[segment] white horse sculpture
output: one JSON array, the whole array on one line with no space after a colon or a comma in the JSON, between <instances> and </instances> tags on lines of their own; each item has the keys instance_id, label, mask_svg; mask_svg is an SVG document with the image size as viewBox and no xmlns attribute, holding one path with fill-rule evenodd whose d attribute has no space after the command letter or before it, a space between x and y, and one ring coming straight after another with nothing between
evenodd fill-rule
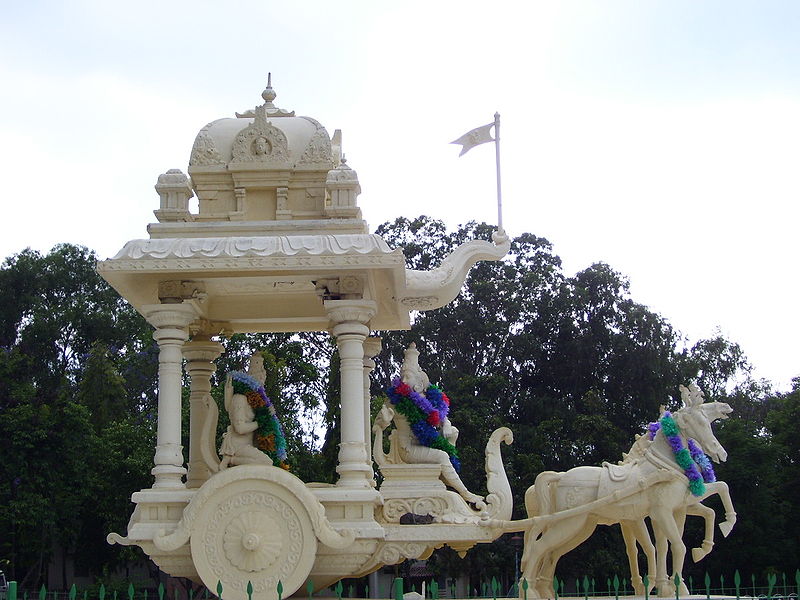
<instances>
[{"instance_id":1,"label":"white horse sculpture","mask_svg":"<svg viewBox=\"0 0 800 600\"><path fill-rule=\"evenodd\" d=\"M530 518L502 525L506 531L525 530L525 547L522 560L522 575L532 586L532 598L554 598L553 575L559 558L588 538L598 524L621 523L630 535L651 545L643 519L650 517L657 539L655 558L656 584L662 597L675 594L669 582L682 573L686 549L682 540L683 524L686 514L697 514L709 518L707 507L699 508L701 499L716 492L729 501L727 486L710 484L702 497L693 496L689 490L687 477L676 461L673 450L663 432L659 431L638 457L618 465L605 465L601 467L578 467L563 473L542 472L525 494L525 504ZM727 460L727 452L716 439L711 428L712 421L732 411L726 403L703 404L702 394L683 395L684 405L673 416L684 449L688 438L695 439L712 461L719 462ZM667 578L666 554L668 542L672 553L672 574ZM732 505L726 505L729 526L734 515ZM681 584L681 593L686 595L685 585Z\"/></svg>"},{"instance_id":2,"label":"white horse sculpture","mask_svg":"<svg viewBox=\"0 0 800 600\"><path fill-rule=\"evenodd\" d=\"M674 517L682 534L686 516L699 516L704 518L704 536L701 546L692 549L693 562L698 562L710 553L714 544L714 526L716 514L714 510L702 504L703 500L714 495L719 495L725 510L725 520L718 525L725 538L729 535L736 521L736 515L729 492L728 486L723 480L705 484L705 493L701 496L692 496L683 511L677 510ZM645 595L644 584L639 570L637 544L643 549L647 560L647 571L650 576L648 593L655 588L657 579L663 581L666 577L666 573L657 573L656 548L653 544L643 520L635 522L627 521L620 522L628 559L634 593L641 596ZM684 405L700 406L710 422L726 419L732 410L728 404L718 402L704 403L704 394L694 382L687 387L680 386L681 398ZM645 458L645 453L651 442L645 434L637 438L629 453L623 455L623 460L620 464L630 463ZM657 542L661 540L660 553L666 553L666 539L656 531Z\"/></svg>"}]
</instances>

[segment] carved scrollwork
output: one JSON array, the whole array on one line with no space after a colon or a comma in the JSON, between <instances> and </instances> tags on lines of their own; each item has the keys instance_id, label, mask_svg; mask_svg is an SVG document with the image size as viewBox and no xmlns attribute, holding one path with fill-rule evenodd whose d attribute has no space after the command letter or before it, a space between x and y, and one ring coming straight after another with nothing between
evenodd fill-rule
<instances>
[{"instance_id":1,"label":"carved scrollwork","mask_svg":"<svg viewBox=\"0 0 800 600\"><path fill-rule=\"evenodd\" d=\"M448 512L448 503L444 498L438 497L424 497L412 499L390 499L385 501L383 509L383 515L387 521L397 523L403 515L410 513L418 515L429 515L439 518Z\"/></svg>"},{"instance_id":2,"label":"carved scrollwork","mask_svg":"<svg viewBox=\"0 0 800 600\"><path fill-rule=\"evenodd\" d=\"M309 141L303 153L297 164L303 166L318 165L327 168L332 168L333 162L330 138L325 128L316 122L317 129Z\"/></svg>"},{"instance_id":3,"label":"carved scrollwork","mask_svg":"<svg viewBox=\"0 0 800 600\"><path fill-rule=\"evenodd\" d=\"M401 303L406 307L415 310L426 310L435 308L441 304L437 296L427 296L423 297L406 297L401 299Z\"/></svg>"},{"instance_id":4,"label":"carved scrollwork","mask_svg":"<svg viewBox=\"0 0 800 600\"><path fill-rule=\"evenodd\" d=\"M508 444L513 443L513 433L506 426L494 430L487 443L485 451L485 467L487 478L487 488L489 492L486 498L487 508L487 513L491 518L510 519L513 507L513 497L502 460L500 448L501 442Z\"/></svg>"},{"instance_id":5,"label":"carved scrollwork","mask_svg":"<svg viewBox=\"0 0 800 600\"><path fill-rule=\"evenodd\" d=\"M354 235L241 237L218 238L180 238L133 240L128 242L111 261L102 261L101 266L122 258L139 259L151 258L155 259L178 258L207 258L291 256L342 255L372 255L392 258L392 262L403 262L403 257L388 247L383 239L376 235Z\"/></svg>"},{"instance_id":6,"label":"carved scrollwork","mask_svg":"<svg viewBox=\"0 0 800 600\"><path fill-rule=\"evenodd\" d=\"M429 548L427 544L415 542L398 542L396 543L387 543L380 548L377 553L377 561L382 564L396 564L408 559L414 559L424 555Z\"/></svg>"},{"instance_id":7,"label":"carved scrollwork","mask_svg":"<svg viewBox=\"0 0 800 600\"><path fill-rule=\"evenodd\" d=\"M429 271L406 270L406 292L400 297L401 303L406 297L413 303L422 298L436 298L434 306L427 306L423 309L437 308L444 305L453 300L458 294L470 268L479 260L500 260L510 250L510 242L506 235L495 236L495 244L480 240L474 240L461 245L445 258L439 267Z\"/></svg>"},{"instance_id":8,"label":"carved scrollwork","mask_svg":"<svg viewBox=\"0 0 800 600\"><path fill-rule=\"evenodd\" d=\"M190 156L190 166L205 166L224 165L225 162L217 149L213 138L209 135L208 130L213 125L213 121L201 129L196 138Z\"/></svg>"}]
</instances>

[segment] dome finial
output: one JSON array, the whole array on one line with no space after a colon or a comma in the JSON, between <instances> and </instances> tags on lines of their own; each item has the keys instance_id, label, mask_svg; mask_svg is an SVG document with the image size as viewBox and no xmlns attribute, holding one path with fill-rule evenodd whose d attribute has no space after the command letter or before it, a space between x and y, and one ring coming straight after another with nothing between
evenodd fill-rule
<instances>
[{"instance_id":1,"label":"dome finial","mask_svg":"<svg viewBox=\"0 0 800 600\"><path fill-rule=\"evenodd\" d=\"M238 118L252 118L256 117L256 111L261 110L264 116L268 118L277 117L295 117L294 111L290 111L275 107L273 101L277 95L271 84L271 71L268 75L268 81L266 87L260 95L266 103L258 107L241 112L235 113Z\"/></svg>"},{"instance_id":2,"label":"dome finial","mask_svg":"<svg viewBox=\"0 0 800 600\"><path fill-rule=\"evenodd\" d=\"M271 108L273 105L272 103L276 96L277 95L271 85L271 71L268 75L268 81L267 86L264 90L261 95L264 100L265 100L267 107Z\"/></svg>"}]
</instances>

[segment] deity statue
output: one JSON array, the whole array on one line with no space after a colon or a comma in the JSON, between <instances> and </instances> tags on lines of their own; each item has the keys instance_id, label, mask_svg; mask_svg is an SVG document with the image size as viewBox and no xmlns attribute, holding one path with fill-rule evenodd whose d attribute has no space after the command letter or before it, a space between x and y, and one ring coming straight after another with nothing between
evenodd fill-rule
<instances>
[{"instance_id":1,"label":"deity statue","mask_svg":"<svg viewBox=\"0 0 800 600\"><path fill-rule=\"evenodd\" d=\"M256 155L262 156L267 154L269 150L268 142L265 137L259 136L254 143L254 150Z\"/></svg>"},{"instance_id":2,"label":"deity statue","mask_svg":"<svg viewBox=\"0 0 800 600\"><path fill-rule=\"evenodd\" d=\"M224 434L220 451L222 458L220 470L230 466L249 464L264 464L289 468L286 464L285 440L271 402L263 390L266 377L263 355L256 351L250 358L248 373L233 372L227 376L224 389L224 404L230 419L230 424ZM259 411L269 415L267 419L256 419Z\"/></svg>"},{"instance_id":3,"label":"deity statue","mask_svg":"<svg viewBox=\"0 0 800 600\"><path fill-rule=\"evenodd\" d=\"M392 438L399 461L409 464L437 464L441 466L441 478L444 483L456 491L469 503L482 510L486 505L482 497L469 491L456 471L460 466L455 446L459 431L449 420L449 399L435 386L431 385L429 377L421 368L418 361L419 353L415 344L411 343L405 352L400 379L393 380L393 386L389 390L389 397L376 418L373 429L378 433L387 427L392 421L397 429ZM417 421L412 421L411 415L417 416Z\"/></svg>"}]
</instances>

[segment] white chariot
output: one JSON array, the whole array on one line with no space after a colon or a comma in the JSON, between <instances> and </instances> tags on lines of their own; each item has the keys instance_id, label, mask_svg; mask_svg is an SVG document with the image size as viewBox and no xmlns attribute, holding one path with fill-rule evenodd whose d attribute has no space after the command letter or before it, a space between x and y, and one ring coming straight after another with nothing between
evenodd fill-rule
<instances>
[{"instance_id":1,"label":"white chariot","mask_svg":"<svg viewBox=\"0 0 800 600\"><path fill-rule=\"evenodd\" d=\"M369 418L369 376L381 343L370 331L409 329L411 311L439 308L455 299L471 266L480 260L500 260L511 246L502 231L493 240L465 242L432 271L407 270L401 250L389 248L380 236L369 233L356 201L360 188L357 175L343 160L340 130L331 137L318 121L275 107L271 85L262 93L264 103L235 117L216 120L201 128L191 152L188 177L176 168L161 175L155 188L160 197L157 221L148 226L149 239L129 241L115 257L97 264L99 273L154 326L159 350L158 424L152 487L135 493L127 535L109 534L109 542L139 545L164 572L204 583L212 592L221 581L227 600L245 600L249 581L258 597L275 597L279 580L287 597L311 580L318 590L346 577L359 577L409 558L425 558L444 543L463 553L478 542L490 542L503 533L486 522L511 518L512 498L499 453L500 441L511 442L510 430L497 430L486 443L487 498L479 501L446 487L441 464L409 463L395 447L385 456L379 443L373 457ZM341 440L335 485L305 482L281 468L248 463L221 469L215 436L217 408L210 396L210 380L223 347L213 338L223 333L328 331L335 337L341 362ZM189 461L185 465L181 440L181 388L183 359L191 381ZM430 524L400 524L406 514L429 516ZM372 459L379 463L384 480L377 488ZM189 200L197 195L198 212L189 211ZM402 178L413 178L413 171L402 170Z\"/></svg>"}]
</instances>

